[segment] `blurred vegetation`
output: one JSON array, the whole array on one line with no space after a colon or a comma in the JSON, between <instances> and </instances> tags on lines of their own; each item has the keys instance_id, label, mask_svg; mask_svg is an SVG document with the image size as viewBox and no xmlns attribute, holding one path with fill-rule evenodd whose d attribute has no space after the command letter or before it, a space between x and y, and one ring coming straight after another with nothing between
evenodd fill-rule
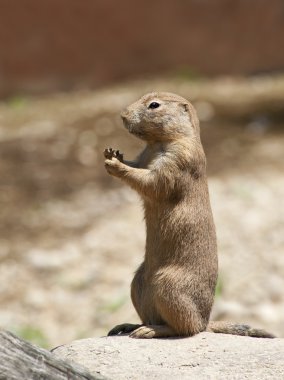
<instances>
[{"instance_id":1,"label":"blurred vegetation","mask_svg":"<svg viewBox=\"0 0 284 380\"><path fill-rule=\"evenodd\" d=\"M127 295L123 295L115 299L110 302L106 303L106 304L101 306L101 311L103 312L107 312L114 313L120 309L126 303L129 298L129 297L128 293Z\"/></svg>"},{"instance_id":2,"label":"blurred vegetation","mask_svg":"<svg viewBox=\"0 0 284 380\"><path fill-rule=\"evenodd\" d=\"M44 348L50 348L50 343L49 345L48 339L44 332L41 329L31 325L26 325L15 328L11 328L11 331L15 333L18 336L34 344Z\"/></svg>"},{"instance_id":3,"label":"blurred vegetation","mask_svg":"<svg viewBox=\"0 0 284 380\"><path fill-rule=\"evenodd\" d=\"M28 103L28 99L26 97L22 96L18 95L20 96L14 96L10 98L9 98L5 101L8 105L10 107L15 110L23 109Z\"/></svg>"},{"instance_id":4,"label":"blurred vegetation","mask_svg":"<svg viewBox=\"0 0 284 380\"><path fill-rule=\"evenodd\" d=\"M223 281L220 275L221 274L219 274L215 290L215 297L217 298L222 296L223 288Z\"/></svg>"},{"instance_id":5,"label":"blurred vegetation","mask_svg":"<svg viewBox=\"0 0 284 380\"><path fill-rule=\"evenodd\" d=\"M173 77L181 80L192 81L197 81L205 78L205 76L196 68L188 66L181 66L177 68L176 68L174 72L172 73Z\"/></svg>"}]
</instances>

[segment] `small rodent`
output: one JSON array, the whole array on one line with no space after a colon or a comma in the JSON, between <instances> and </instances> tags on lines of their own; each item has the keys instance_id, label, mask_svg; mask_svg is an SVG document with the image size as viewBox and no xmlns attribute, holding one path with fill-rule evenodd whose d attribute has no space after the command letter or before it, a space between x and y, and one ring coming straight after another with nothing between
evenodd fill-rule
<instances>
[{"instance_id":1,"label":"small rodent","mask_svg":"<svg viewBox=\"0 0 284 380\"><path fill-rule=\"evenodd\" d=\"M191 103L177 95L165 92L147 94L124 110L121 115L125 126L130 133L146 142L146 146L135 161L124 161L123 156L119 151L109 148L104 151L106 169L108 173L121 179L139 193L143 200L144 205L147 237L144 261L137 270L131 285L131 296L133 304L143 325L124 324L114 327L108 335L130 333L130 337L143 338L182 336L191 336L205 330L215 332L262 337L274 337L264 330L254 329L246 325L239 325L223 322L209 322L213 301L218 272L216 235L209 197L206 173L206 159L200 139L199 121L195 110Z\"/></svg>"}]
</instances>

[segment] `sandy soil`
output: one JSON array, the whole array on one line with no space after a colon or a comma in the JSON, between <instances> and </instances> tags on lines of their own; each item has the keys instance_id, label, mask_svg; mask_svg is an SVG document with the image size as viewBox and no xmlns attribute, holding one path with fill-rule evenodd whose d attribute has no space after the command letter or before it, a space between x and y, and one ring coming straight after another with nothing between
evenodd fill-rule
<instances>
[{"instance_id":1,"label":"sandy soil","mask_svg":"<svg viewBox=\"0 0 284 380\"><path fill-rule=\"evenodd\" d=\"M194 100L202 120L202 137L208 159L209 186L218 235L220 264L220 281L212 317L246 322L263 327L280 336L284 337L284 219L283 200L284 124L281 112L284 94L279 82L264 80L238 81L223 80L206 83L182 83L168 80L136 83L95 92L79 92L34 99L16 99L0 104L0 263L0 326L47 347L53 346L84 337L104 335L111 326L117 323L138 320L129 298L129 286L133 273L143 256L145 236L141 203L135 193L105 173L102 154L104 147L110 146L121 149L129 158L137 153L142 145L123 129L119 116L120 110L150 88L170 89Z\"/></svg>"}]
</instances>

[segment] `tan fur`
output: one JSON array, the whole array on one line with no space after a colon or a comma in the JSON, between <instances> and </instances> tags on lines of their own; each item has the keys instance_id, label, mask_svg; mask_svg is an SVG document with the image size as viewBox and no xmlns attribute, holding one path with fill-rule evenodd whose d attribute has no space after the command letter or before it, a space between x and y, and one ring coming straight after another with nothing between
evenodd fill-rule
<instances>
[{"instance_id":1,"label":"tan fur","mask_svg":"<svg viewBox=\"0 0 284 380\"><path fill-rule=\"evenodd\" d=\"M215 229L209 198L206 174L206 160L200 139L199 123L194 107L185 99L177 95L169 93L151 93L144 96L125 110L122 114L124 124L128 131L146 142L146 147L134 162L123 161L123 154L111 149L105 149L105 165L108 173L120 178L139 193L143 200L147 233L145 258L135 275L131 287L131 295L134 306L142 321L142 326L127 324L117 326L110 331L110 335L131 332L130 337L149 338L163 336L190 336L205 330L217 332L232 331L231 325L210 328L208 323L212 306L217 278L217 250ZM153 102L159 103L159 107L152 109L148 106Z\"/></svg>"}]
</instances>

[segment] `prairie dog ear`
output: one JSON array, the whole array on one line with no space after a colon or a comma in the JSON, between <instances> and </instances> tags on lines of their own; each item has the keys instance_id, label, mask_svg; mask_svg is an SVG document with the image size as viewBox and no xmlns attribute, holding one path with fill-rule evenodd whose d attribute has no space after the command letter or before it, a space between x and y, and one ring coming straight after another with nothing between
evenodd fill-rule
<instances>
[{"instance_id":1,"label":"prairie dog ear","mask_svg":"<svg viewBox=\"0 0 284 380\"><path fill-rule=\"evenodd\" d=\"M187 103L183 103L185 104L182 104L182 106L185 112L189 113L189 105Z\"/></svg>"}]
</instances>

